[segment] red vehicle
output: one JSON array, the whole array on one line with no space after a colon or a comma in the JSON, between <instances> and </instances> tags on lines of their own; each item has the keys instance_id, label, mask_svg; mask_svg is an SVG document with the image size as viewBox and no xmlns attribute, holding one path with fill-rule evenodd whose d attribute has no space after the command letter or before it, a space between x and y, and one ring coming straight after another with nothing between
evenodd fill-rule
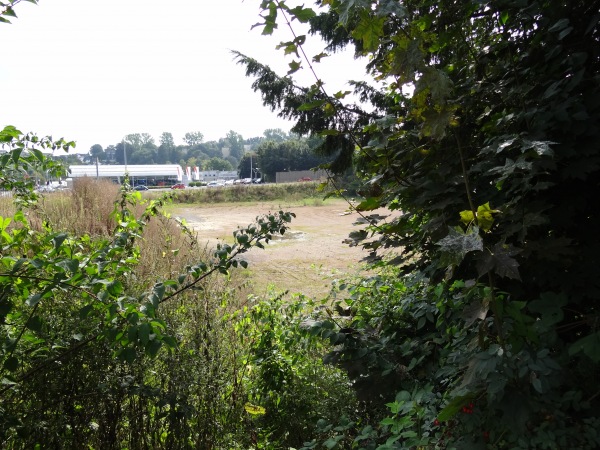
<instances>
[{"instance_id":1,"label":"red vehicle","mask_svg":"<svg viewBox=\"0 0 600 450\"><path fill-rule=\"evenodd\" d=\"M176 184L172 186L171 185L171 189L185 189L185 185L183 183L180 183Z\"/></svg>"},{"instance_id":2,"label":"red vehicle","mask_svg":"<svg viewBox=\"0 0 600 450\"><path fill-rule=\"evenodd\" d=\"M299 179L298 178L298 182L309 182L313 180L309 177L303 177Z\"/></svg>"}]
</instances>

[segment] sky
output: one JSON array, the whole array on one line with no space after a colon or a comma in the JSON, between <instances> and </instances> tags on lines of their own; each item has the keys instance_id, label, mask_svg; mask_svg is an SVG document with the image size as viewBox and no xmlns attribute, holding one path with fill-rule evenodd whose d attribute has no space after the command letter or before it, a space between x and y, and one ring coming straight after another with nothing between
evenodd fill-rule
<instances>
[{"instance_id":1,"label":"sky","mask_svg":"<svg viewBox=\"0 0 600 450\"><path fill-rule=\"evenodd\" d=\"M261 28L250 29L259 20L259 0L40 0L38 5L22 2L14 6L17 17L10 25L0 23L0 126L13 125L23 132L29 132L77 141L76 153L87 153L93 144L114 145L129 133L150 133L158 144L162 132L172 132L176 144L182 144L185 132L201 131L205 141L218 140L232 130L247 138L262 135L265 129L281 128L287 131L292 125L263 105L259 94L251 90L252 79L244 76L244 66L235 63L231 50L236 50L267 64L281 74L285 74L292 59L274 48L279 42L293 40L292 32L282 24L274 37L261 36ZM348 54L339 54L325 59L315 69L330 93L348 89L346 80L364 78L364 69ZM322 44L309 37L306 53L313 55L320 53ZM314 79L308 70L297 75L302 83L313 83ZM294 21L297 33L303 32Z\"/></svg>"}]
</instances>

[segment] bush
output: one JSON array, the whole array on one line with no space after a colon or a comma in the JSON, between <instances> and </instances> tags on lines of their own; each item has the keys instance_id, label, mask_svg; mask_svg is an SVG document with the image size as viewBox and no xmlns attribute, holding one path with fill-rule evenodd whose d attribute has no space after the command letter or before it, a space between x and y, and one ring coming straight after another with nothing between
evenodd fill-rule
<instances>
[{"instance_id":1,"label":"bush","mask_svg":"<svg viewBox=\"0 0 600 450\"><path fill-rule=\"evenodd\" d=\"M96 200L105 187L89 179L70 194L38 200L25 170L51 171L55 177L65 173L34 148L49 140L30 139L11 127L1 131L0 138L10 149L0 160L4 176L2 186L13 193L11 215L1 219L0 300L0 375L1 379L0 440L4 448L192 448L235 448L244 441L245 391L241 376L244 351L226 314L237 307L236 298L227 287L226 279L210 277L218 272L227 275L229 270L245 263L238 256L285 230L292 214L281 212L258 219L257 224L236 231L235 245L222 244L204 253L198 246L194 235L177 222L159 214L169 196L144 202L140 193L123 187L111 202L105 195L102 201L114 205L109 217L104 217L101 207L81 210L82 202ZM27 153L21 152L27 142L34 142ZM56 229L55 221L67 227L68 231Z\"/></svg>"}]
</instances>

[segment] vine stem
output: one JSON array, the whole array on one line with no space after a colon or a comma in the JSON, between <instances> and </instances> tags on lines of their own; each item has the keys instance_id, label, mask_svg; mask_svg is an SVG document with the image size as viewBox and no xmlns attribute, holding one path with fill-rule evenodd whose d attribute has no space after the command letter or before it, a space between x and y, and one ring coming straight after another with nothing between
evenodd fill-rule
<instances>
[{"instance_id":1,"label":"vine stem","mask_svg":"<svg viewBox=\"0 0 600 450\"><path fill-rule=\"evenodd\" d=\"M488 274L488 279L490 287L491 293L491 307L494 314L494 324L498 337L499 342L504 354L506 354L505 342L502 331L502 326L498 312L497 302L497 298L495 294L495 285L493 275L491 271Z\"/></svg>"},{"instance_id":2,"label":"vine stem","mask_svg":"<svg viewBox=\"0 0 600 450\"><path fill-rule=\"evenodd\" d=\"M491 295L491 307L494 314L494 324L498 337L499 343L505 354L506 352L505 344L502 331L502 326L498 312L497 302L497 298L495 294L495 285L493 275L491 271L488 274L488 279ZM468 201L469 202L469 206L472 212L475 225L478 225L478 223L475 205L472 198L471 191L464 153L461 142L458 136L455 134L461 165L464 183Z\"/></svg>"},{"instance_id":3,"label":"vine stem","mask_svg":"<svg viewBox=\"0 0 600 450\"><path fill-rule=\"evenodd\" d=\"M466 193L470 208L473 214L473 219L475 224L478 224L475 206L472 198L471 191L468 174L466 168L466 164L461 142L458 136L455 133L455 137L457 144L461 165L461 166Z\"/></svg>"}]
</instances>

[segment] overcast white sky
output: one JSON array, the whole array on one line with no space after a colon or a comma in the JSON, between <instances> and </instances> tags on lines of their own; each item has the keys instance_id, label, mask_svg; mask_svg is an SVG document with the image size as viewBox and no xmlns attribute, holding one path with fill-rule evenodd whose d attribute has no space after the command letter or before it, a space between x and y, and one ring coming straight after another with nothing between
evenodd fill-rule
<instances>
[{"instance_id":1,"label":"overcast white sky","mask_svg":"<svg viewBox=\"0 0 600 450\"><path fill-rule=\"evenodd\" d=\"M284 75L291 60L274 48L279 41L292 39L289 30L281 26L276 38L262 37L260 29L249 30L258 20L260 0L41 0L38 5L23 2L14 7L18 16L11 25L0 24L0 85L2 89L0 100L0 126L13 125L23 131L78 141L76 152L87 153L93 144L106 146L120 142L125 134L150 132L157 144L161 132L171 132L179 145L185 132L201 131L207 140L217 140L233 129L246 138L260 136L267 127L289 129L291 125L263 106L259 95L251 90L252 79L244 77L244 67L233 62L230 50L234 49L267 63ZM363 72L350 55L337 55L316 68L331 93L348 88L344 80L362 78ZM320 52L319 43L314 43L310 55ZM302 75L305 81L311 80L307 73Z\"/></svg>"}]
</instances>

